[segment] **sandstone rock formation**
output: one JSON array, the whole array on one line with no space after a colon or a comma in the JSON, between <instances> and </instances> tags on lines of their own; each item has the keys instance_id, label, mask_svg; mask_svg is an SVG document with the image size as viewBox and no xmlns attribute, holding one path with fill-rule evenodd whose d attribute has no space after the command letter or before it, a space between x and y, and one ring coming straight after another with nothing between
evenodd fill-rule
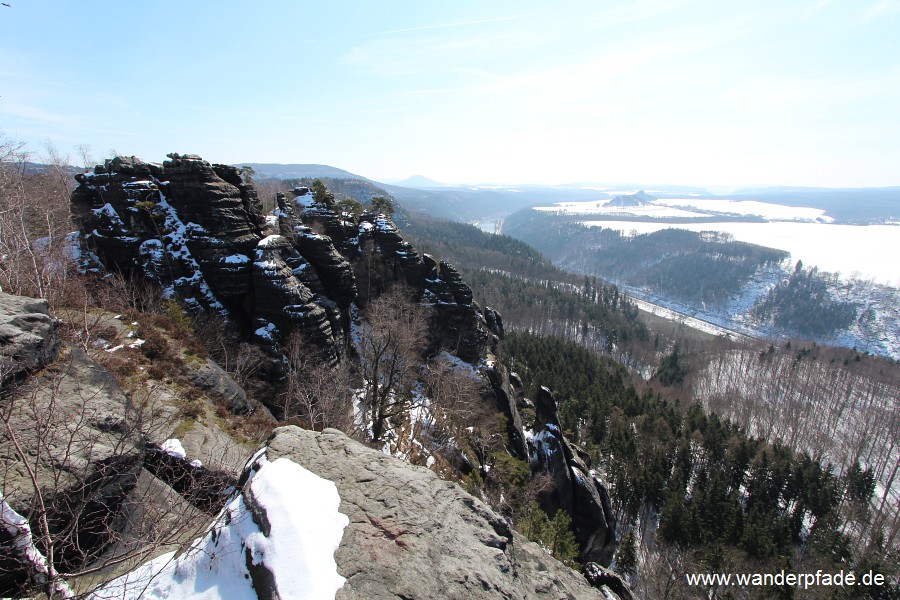
<instances>
[{"instance_id":1,"label":"sandstone rock formation","mask_svg":"<svg viewBox=\"0 0 900 600\"><path fill-rule=\"evenodd\" d=\"M482 311L472 298L472 292L452 265L419 255L388 216L366 212L358 219L317 198L307 187L296 188L290 195L278 194L275 212L267 223L254 187L243 182L236 167L210 164L197 156L172 154L161 166L132 157L117 157L76 178L79 184L71 196L72 211L80 229L80 242L110 270L146 277L189 305L227 314L255 334L257 342L277 357L286 339L296 331L330 354L338 354L350 327L350 307L353 302L364 305L369 297L397 281L410 286L424 302L433 305L432 350L446 349L469 361L477 361L502 334L502 318L493 310ZM365 289L357 287L362 274L354 272L354 265L364 270Z\"/></svg>"},{"instance_id":2,"label":"sandstone rock formation","mask_svg":"<svg viewBox=\"0 0 900 600\"><path fill-rule=\"evenodd\" d=\"M118 157L96 167L93 172L75 176L80 185L72 192L72 212L81 230L81 242L94 252L108 269L145 277L160 285L166 293L191 305L223 313L242 323L275 352L279 344L295 331L303 332L315 345L335 351L345 335L333 308L329 313L329 289L311 290L306 284L320 280L319 274L301 272L309 266L290 240L265 236L265 219L254 187L243 182L237 168L223 165L211 165L197 156L172 154L162 165L146 163L136 158ZM313 302L318 293L322 303Z\"/></svg>"},{"instance_id":3,"label":"sandstone rock formation","mask_svg":"<svg viewBox=\"0 0 900 600\"><path fill-rule=\"evenodd\" d=\"M616 548L615 520L608 491L602 481L592 472L590 456L576 445L565 438L560 427L557 402L548 388L541 388L535 403L536 418L534 434L531 440L532 468L550 474L555 485L538 498L542 505L551 515L561 508L571 515L574 532L579 543L582 561L609 566Z\"/></svg>"}]
</instances>

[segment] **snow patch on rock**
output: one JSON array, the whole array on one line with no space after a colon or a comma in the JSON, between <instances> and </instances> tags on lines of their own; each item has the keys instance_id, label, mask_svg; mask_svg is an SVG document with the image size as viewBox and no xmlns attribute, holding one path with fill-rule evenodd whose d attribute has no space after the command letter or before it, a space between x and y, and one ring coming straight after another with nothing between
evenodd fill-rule
<instances>
[{"instance_id":1,"label":"snow patch on rock","mask_svg":"<svg viewBox=\"0 0 900 600\"><path fill-rule=\"evenodd\" d=\"M310 599L333 598L346 581L337 571L334 555L350 520L339 511L340 499L335 484L314 474L287 458L279 458L270 463L262 451L248 464L249 478L242 491L234 496L221 512L205 536L194 541L188 550L179 555L168 553L111 582L92 595L94 599L154 599L249 600L267 596L285 599Z\"/></svg>"}]
</instances>

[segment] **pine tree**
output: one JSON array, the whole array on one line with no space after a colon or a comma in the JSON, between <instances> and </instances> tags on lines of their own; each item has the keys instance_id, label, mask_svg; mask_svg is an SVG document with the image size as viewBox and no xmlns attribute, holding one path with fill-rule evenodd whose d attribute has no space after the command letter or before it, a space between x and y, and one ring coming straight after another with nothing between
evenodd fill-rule
<instances>
[{"instance_id":1,"label":"pine tree","mask_svg":"<svg viewBox=\"0 0 900 600\"><path fill-rule=\"evenodd\" d=\"M632 576L636 574L638 561L636 537L634 532L634 528L629 528L621 540L616 556L616 562L615 571L621 575Z\"/></svg>"}]
</instances>

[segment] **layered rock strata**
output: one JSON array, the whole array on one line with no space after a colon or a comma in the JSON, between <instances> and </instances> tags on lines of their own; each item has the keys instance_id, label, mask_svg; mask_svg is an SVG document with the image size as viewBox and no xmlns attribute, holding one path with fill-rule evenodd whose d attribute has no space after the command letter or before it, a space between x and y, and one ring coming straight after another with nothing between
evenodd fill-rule
<instances>
[{"instance_id":1,"label":"layered rock strata","mask_svg":"<svg viewBox=\"0 0 900 600\"><path fill-rule=\"evenodd\" d=\"M194 306L227 314L245 325L275 355L290 335L298 331L319 347L337 352L345 332L340 313L353 295L352 275L346 262L323 259L337 255L329 240L319 240L312 254L313 266L292 238L269 236L255 187L242 181L239 169L225 165L212 165L197 156L172 154L162 165L146 163L136 158L117 157L76 178L80 185L72 192L72 211L81 231L80 242L97 255L107 269L147 278L161 286L166 294Z\"/></svg>"},{"instance_id":2,"label":"layered rock strata","mask_svg":"<svg viewBox=\"0 0 900 600\"><path fill-rule=\"evenodd\" d=\"M255 187L242 181L239 169L224 165L212 165L197 156L172 154L162 165L146 163L135 157L116 157L75 178L80 183L71 196L72 211L80 230L79 241L110 270L145 277L189 305L224 313L244 324L262 346L277 357L289 336L297 332L321 348L337 355L350 328L350 307L354 302L364 306L370 296L398 282L408 285L422 301L432 306L432 351L446 349L469 361L478 361L503 334L501 315L487 308L483 313L454 266L421 255L407 242L389 216L367 212L358 218L314 197L310 189L302 187L276 197L277 208L268 220L263 214ZM361 268L366 286L358 286Z\"/></svg>"}]
</instances>

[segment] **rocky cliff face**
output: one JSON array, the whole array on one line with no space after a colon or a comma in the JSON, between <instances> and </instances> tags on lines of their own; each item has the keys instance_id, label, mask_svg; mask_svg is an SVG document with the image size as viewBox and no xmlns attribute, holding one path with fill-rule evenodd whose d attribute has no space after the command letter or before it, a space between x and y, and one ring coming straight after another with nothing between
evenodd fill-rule
<instances>
[{"instance_id":1,"label":"rocky cliff face","mask_svg":"<svg viewBox=\"0 0 900 600\"><path fill-rule=\"evenodd\" d=\"M278 196L276 210L267 220L253 186L244 183L235 167L210 164L197 156L172 154L161 166L135 158L117 157L76 178L80 185L72 193L72 211L80 229L80 242L100 259L107 269L147 278L189 305L223 313L244 324L262 346L276 356L289 335L298 332L327 352L338 354L350 326L349 310L352 303L364 304L370 295L397 281L410 285L424 302L433 306L433 349L446 349L469 361L481 358L502 332L502 320L495 311L484 312L472 299L472 292L452 266L418 254L386 215L366 214L357 219L316 198L306 187ZM362 290L357 283L363 274L366 285Z\"/></svg>"}]
</instances>

